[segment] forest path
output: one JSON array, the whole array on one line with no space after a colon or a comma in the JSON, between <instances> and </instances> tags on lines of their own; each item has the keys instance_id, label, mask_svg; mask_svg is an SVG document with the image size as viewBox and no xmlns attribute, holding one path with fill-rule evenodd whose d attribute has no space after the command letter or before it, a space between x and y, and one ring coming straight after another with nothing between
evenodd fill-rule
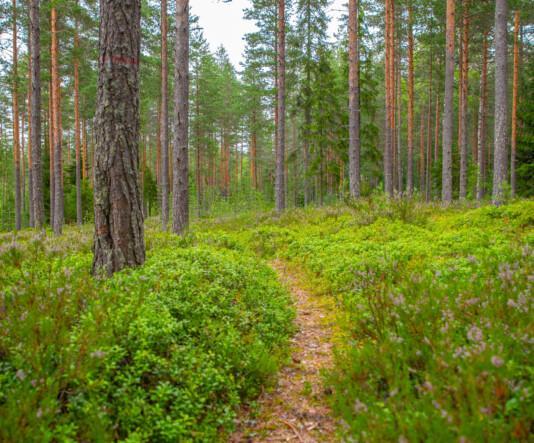
<instances>
[{"instance_id":1,"label":"forest path","mask_svg":"<svg viewBox=\"0 0 534 443\"><path fill-rule=\"evenodd\" d=\"M333 362L332 348L333 332L333 303L331 298L313 295L301 287L299 271L293 272L284 262L276 260L271 265L278 275L281 282L287 286L291 293L295 303L297 332L291 341L291 362L280 371L277 385L272 392L266 392L261 395L258 401L259 406L258 415L254 417L246 416L240 420L237 431L229 441L233 442L286 442L293 441L306 443L335 441L335 433L336 425L326 398L328 394L324 389L322 375L322 371L332 366Z\"/></svg>"}]
</instances>

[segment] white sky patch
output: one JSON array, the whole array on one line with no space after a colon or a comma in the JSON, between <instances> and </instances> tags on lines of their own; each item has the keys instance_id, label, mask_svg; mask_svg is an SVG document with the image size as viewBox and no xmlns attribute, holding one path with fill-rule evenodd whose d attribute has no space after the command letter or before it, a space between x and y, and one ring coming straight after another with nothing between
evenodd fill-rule
<instances>
[{"instance_id":1,"label":"white sky patch","mask_svg":"<svg viewBox=\"0 0 534 443\"><path fill-rule=\"evenodd\" d=\"M192 13L199 17L199 25L203 30L204 35L209 43L212 50L215 51L221 44L225 47L234 66L239 67L245 47L244 37L246 33L253 32L256 30L254 23L243 18L243 13L244 9L250 6L250 0L233 0L229 3L224 3L220 0L191 0L190 2ZM339 22L339 18L345 13L347 0L332 0L329 14L332 18L329 28L329 35L333 35L338 30Z\"/></svg>"}]
</instances>

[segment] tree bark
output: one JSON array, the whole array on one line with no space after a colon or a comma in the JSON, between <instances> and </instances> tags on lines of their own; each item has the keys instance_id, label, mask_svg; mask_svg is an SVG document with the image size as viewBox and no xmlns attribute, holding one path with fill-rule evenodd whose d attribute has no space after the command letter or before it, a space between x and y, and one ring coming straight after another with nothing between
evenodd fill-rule
<instances>
[{"instance_id":1,"label":"tree bark","mask_svg":"<svg viewBox=\"0 0 534 443\"><path fill-rule=\"evenodd\" d=\"M168 140L168 66L167 43L167 0L161 0L161 104L160 127L161 153L161 215L162 231L167 230L169 211L169 162L168 155L169 151Z\"/></svg>"},{"instance_id":2,"label":"tree bark","mask_svg":"<svg viewBox=\"0 0 534 443\"><path fill-rule=\"evenodd\" d=\"M497 205L502 203L504 198L504 188L507 181L507 127L508 121L507 98L507 21L508 9L507 0L496 0L495 23L495 120L493 188L492 202Z\"/></svg>"},{"instance_id":3,"label":"tree bark","mask_svg":"<svg viewBox=\"0 0 534 443\"><path fill-rule=\"evenodd\" d=\"M414 136L414 48L413 25L413 7L411 1L408 11L408 123L408 145L407 168L407 189L408 195L412 195L413 191L413 172Z\"/></svg>"},{"instance_id":4,"label":"tree bark","mask_svg":"<svg viewBox=\"0 0 534 443\"><path fill-rule=\"evenodd\" d=\"M54 122L53 129L53 142L54 160L53 164L54 172L54 207L53 230L55 235L61 235L64 218L64 205L62 159L62 147L60 99L60 81L58 63L58 49L57 26L57 11L54 6L51 10L51 64L52 96L53 118Z\"/></svg>"},{"instance_id":5,"label":"tree bark","mask_svg":"<svg viewBox=\"0 0 534 443\"><path fill-rule=\"evenodd\" d=\"M516 9L514 17L514 50L513 73L513 88L512 111L511 145L511 158L510 171L511 193L512 199L516 194L516 161L517 139L517 115L518 93L519 69L519 36L520 12Z\"/></svg>"},{"instance_id":6,"label":"tree bark","mask_svg":"<svg viewBox=\"0 0 534 443\"><path fill-rule=\"evenodd\" d=\"M393 196L394 189L393 174L393 147L395 119L394 104L394 34L394 0L386 0L385 7L386 34L385 77L386 82L385 86L386 92L386 128L384 154L384 181L385 191L388 196Z\"/></svg>"},{"instance_id":7,"label":"tree bark","mask_svg":"<svg viewBox=\"0 0 534 443\"><path fill-rule=\"evenodd\" d=\"M175 112L173 150L173 232L180 235L185 233L189 224L189 198L188 169L188 122L189 100L189 0L178 0L176 6L176 45L174 81L175 85L174 100Z\"/></svg>"},{"instance_id":8,"label":"tree bark","mask_svg":"<svg viewBox=\"0 0 534 443\"><path fill-rule=\"evenodd\" d=\"M145 262L145 251L142 203L139 182L139 69L140 47L140 22L141 0L124 0L120 2L109 0L102 0L100 4L100 26L99 73L95 131L96 135L94 193L95 227L93 273L97 275L105 274L110 275L126 267L140 265Z\"/></svg>"},{"instance_id":9,"label":"tree bark","mask_svg":"<svg viewBox=\"0 0 534 443\"><path fill-rule=\"evenodd\" d=\"M463 201L467 196L468 150L468 89L469 61L468 57L469 51L469 18L468 14L469 0L463 0L462 4L463 8L462 36L461 79L461 89L459 109L461 114L459 143L460 149L460 175L459 198Z\"/></svg>"},{"instance_id":10,"label":"tree bark","mask_svg":"<svg viewBox=\"0 0 534 443\"><path fill-rule=\"evenodd\" d=\"M15 229L20 230L22 226L22 206L21 183L20 148L20 143L18 95L18 53L17 30L17 7L16 0L12 0L13 16L13 64L12 73L13 77L12 96L13 133L13 146L14 164L15 186Z\"/></svg>"},{"instance_id":11,"label":"tree bark","mask_svg":"<svg viewBox=\"0 0 534 443\"><path fill-rule=\"evenodd\" d=\"M488 55L488 32L486 31L484 35L482 54L483 55L482 66L480 81L480 92L478 118L477 143L478 141L477 166L477 200L479 201L483 199L485 195L486 179L486 139L486 118L487 96L487 77Z\"/></svg>"},{"instance_id":12,"label":"tree bark","mask_svg":"<svg viewBox=\"0 0 534 443\"><path fill-rule=\"evenodd\" d=\"M447 0L446 37L445 81L444 102L443 129L442 177L442 201L447 204L452 202L452 153L453 131L453 122L454 74L454 56L455 22L455 0Z\"/></svg>"},{"instance_id":13,"label":"tree bark","mask_svg":"<svg viewBox=\"0 0 534 443\"><path fill-rule=\"evenodd\" d=\"M285 182L284 178L285 150L285 116L286 112L285 103L285 0L278 0L277 51L277 99L276 138L276 162L275 189L276 209L279 213L285 209Z\"/></svg>"},{"instance_id":14,"label":"tree bark","mask_svg":"<svg viewBox=\"0 0 534 443\"><path fill-rule=\"evenodd\" d=\"M359 0L350 0L349 3L349 73L349 181L351 198L360 198L360 152L361 148L360 135L360 72L359 49Z\"/></svg>"},{"instance_id":15,"label":"tree bark","mask_svg":"<svg viewBox=\"0 0 534 443\"><path fill-rule=\"evenodd\" d=\"M77 19L75 24L74 47L74 109L75 131L76 178L76 192L77 224L79 225L83 224L82 202L82 191L81 187L82 177L81 150L80 121L79 98L79 64L78 53L79 47L78 24Z\"/></svg>"}]
</instances>

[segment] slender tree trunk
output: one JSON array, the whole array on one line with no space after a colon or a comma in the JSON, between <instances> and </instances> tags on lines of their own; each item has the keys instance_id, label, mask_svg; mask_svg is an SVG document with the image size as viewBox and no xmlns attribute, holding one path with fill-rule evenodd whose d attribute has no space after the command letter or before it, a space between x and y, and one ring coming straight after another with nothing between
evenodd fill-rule
<instances>
[{"instance_id":1,"label":"slender tree trunk","mask_svg":"<svg viewBox=\"0 0 534 443\"><path fill-rule=\"evenodd\" d=\"M87 168L88 167L87 162L87 133L86 122L85 118L82 118L81 122L82 130L81 128L82 140L82 180L86 180L87 178L88 173Z\"/></svg>"},{"instance_id":2,"label":"slender tree trunk","mask_svg":"<svg viewBox=\"0 0 534 443\"><path fill-rule=\"evenodd\" d=\"M399 193L402 193L403 189L403 176L402 153L402 90L400 68L401 59L400 56L400 48L399 51L399 62L397 66L397 76L396 109L397 114L396 131L397 135L396 152L396 158L397 160L396 165L397 187Z\"/></svg>"},{"instance_id":3,"label":"slender tree trunk","mask_svg":"<svg viewBox=\"0 0 534 443\"><path fill-rule=\"evenodd\" d=\"M479 201L483 199L485 195L486 179L486 133L486 117L487 95L487 77L488 55L488 32L484 32L482 70L480 80L480 92L478 118L478 136L477 171L477 200Z\"/></svg>"},{"instance_id":4,"label":"slender tree trunk","mask_svg":"<svg viewBox=\"0 0 534 443\"><path fill-rule=\"evenodd\" d=\"M110 275L126 267L141 265L145 260L145 251L142 203L139 181L139 73L141 0L124 0L120 2L104 1L100 3L100 48L97 105L95 120L96 130L94 204L95 208L95 227L93 273Z\"/></svg>"},{"instance_id":5,"label":"slender tree trunk","mask_svg":"<svg viewBox=\"0 0 534 443\"><path fill-rule=\"evenodd\" d=\"M425 106L421 105L420 120L420 136L419 159L419 188L421 195L422 199L425 191L425 130L424 107Z\"/></svg>"},{"instance_id":6,"label":"slender tree trunk","mask_svg":"<svg viewBox=\"0 0 534 443\"><path fill-rule=\"evenodd\" d=\"M430 195L431 191L430 184L430 180L431 150L431 126L432 104L432 97L433 91L432 87L433 77L433 55L431 50L429 63L430 69L429 79L428 98L427 117L426 138L427 136L426 144L426 148L425 179L425 200L428 201L430 200Z\"/></svg>"},{"instance_id":7,"label":"slender tree trunk","mask_svg":"<svg viewBox=\"0 0 534 443\"><path fill-rule=\"evenodd\" d=\"M31 81L31 69L32 71L31 62L31 34L28 39L30 39L28 49L29 53L28 56L29 60L28 67L28 84L27 99L28 119L27 123L28 127L28 182L29 212L29 227L35 227L34 216L35 212L33 208L33 175L32 152L32 144L31 121L32 116L31 103L31 92L32 88Z\"/></svg>"},{"instance_id":8,"label":"slender tree trunk","mask_svg":"<svg viewBox=\"0 0 534 443\"><path fill-rule=\"evenodd\" d=\"M189 0L178 0L176 6L176 47L174 81L175 86L174 99L175 113L173 151L173 232L180 235L185 233L189 224L189 201L188 170L188 122L189 98Z\"/></svg>"},{"instance_id":9,"label":"slender tree trunk","mask_svg":"<svg viewBox=\"0 0 534 443\"><path fill-rule=\"evenodd\" d=\"M443 143L442 166L442 200L445 204L452 202L452 152L453 130L453 122L454 76L454 55L455 25L455 0L447 0L446 40L446 54L444 104L443 127Z\"/></svg>"},{"instance_id":10,"label":"slender tree trunk","mask_svg":"<svg viewBox=\"0 0 534 443\"><path fill-rule=\"evenodd\" d=\"M250 170L252 189L257 190L257 147L256 114L256 110L253 110L252 115L252 123L251 140L250 163Z\"/></svg>"},{"instance_id":11,"label":"slender tree trunk","mask_svg":"<svg viewBox=\"0 0 534 443\"><path fill-rule=\"evenodd\" d=\"M385 59L386 99L386 128L384 154L384 179L385 191L388 196L393 196L394 187L393 176L393 150L395 114L394 109L394 74L393 76L395 62L394 59L394 0L386 0L385 7L386 33L386 55Z\"/></svg>"},{"instance_id":12,"label":"slender tree trunk","mask_svg":"<svg viewBox=\"0 0 534 443\"><path fill-rule=\"evenodd\" d=\"M58 63L57 13L56 7L52 7L51 12L51 51L52 83L52 103L54 120L53 137L54 164L54 211L53 228L55 235L61 235L64 218L64 206L62 160L62 152L60 104L60 83Z\"/></svg>"},{"instance_id":13,"label":"slender tree trunk","mask_svg":"<svg viewBox=\"0 0 534 443\"><path fill-rule=\"evenodd\" d=\"M349 3L349 99L349 173L350 193L353 198L360 198L360 152L361 148L360 137L360 89L359 85L360 81L359 42L359 0L350 0Z\"/></svg>"},{"instance_id":14,"label":"slender tree trunk","mask_svg":"<svg viewBox=\"0 0 534 443\"><path fill-rule=\"evenodd\" d=\"M436 98L435 118L434 141L434 154L433 163L437 163L439 159L439 140L440 118L440 97L437 93Z\"/></svg>"},{"instance_id":15,"label":"slender tree trunk","mask_svg":"<svg viewBox=\"0 0 534 443\"><path fill-rule=\"evenodd\" d=\"M169 211L169 162L168 155L169 151L168 136L168 66L167 43L167 0L161 0L161 108L160 129L161 151L161 216L162 230L167 230Z\"/></svg>"},{"instance_id":16,"label":"slender tree trunk","mask_svg":"<svg viewBox=\"0 0 534 443\"><path fill-rule=\"evenodd\" d=\"M507 98L507 21L508 9L507 0L496 0L495 23L495 114L494 159L493 192L492 199L493 203L497 205L502 203L504 198L504 187L507 180L507 127L508 121Z\"/></svg>"},{"instance_id":17,"label":"slender tree trunk","mask_svg":"<svg viewBox=\"0 0 534 443\"><path fill-rule=\"evenodd\" d=\"M18 53L17 30L17 7L16 0L12 0L13 14L13 65L12 72L13 78L12 101L13 127L13 144L14 164L15 186L15 229L20 230L22 226L22 206L21 183L20 148L20 142L18 96Z\"/></svg>"},{"instance_id":18,"label":"slender tree trunk","mask_svg":"<svg viewBox=\"0 0 534 443\"><path fill-rule=\"evenodd\" d=\"M512 119L511 142L511 159L510 170L511 192L512 199L516 194L516 161L517 139L517 115L518 93L519 69L519 36L520 14L516 9L514 17L514 44L513 79Z\"/></svg>"},{"instance_id":19,"label":"slender tree trunk","mask_svg":"<svg viewBox=\"0 0 534 443\"><path fill-rule=\"evenodd\" d=\"M53 226L54 224L54 213L55 215L54 206L55 203L54 198L55 194L54 161L55 156L54 153L54 111L52 97L52 82L50 79L49 84L48 93L49 97L48 104L48 132L49 164L49 211L50 225Z\"/></svg>"},{"instance_id":20,"label":"slender tree trunk","mask_svg":"<svg viewBox=\"0 0 534 443\"><path fill-rule=\"evenodd\" d=\"M459 196L462 201L467 197L468 149L468 89L469 61L468 57L469 51L469 15L468 17L469 0L463 0L463 9L462 13L463 17L462 30L462 52L461 69L462 73L461 78L461 98L459 107L461 115L459 145L460 143L460 183Z\"/></svg>"},{"instance_id":21,"label":"slender tree trunk","mask_svg":"<svg viewBox=\"0 0 534 443\"><path fill-rule=\"evenodd\" d=\"M81 149L81 139L79 101L79 64L78 53L79 47L78 24L76 19L75 27L74 46L75 55L74 62L74 108L75 130L75 144L76 166L76 197L77 219L77 224L80 225L83 223L82 203L82 190L81 186L82 178Z\"/></svg>"},{"instance_id":22,"label":"slender tree trunk","mask_svg":"<svg viewBox=\"0 0 534 443\"><path fill-rule=\"evenodd\" d=\"M278 0L277 51L277 107L276 132L276 164L275 187L276 209L279 213L285 209L285 189L286 187L284 177L285 151L285 117L286 113L285 102L285 0Z\"/></svg>"},{"instance_id":23,"label":"slender tree trunk","mask_svg":"<svg viewBox=\"0 0 534 443\"><path fill-rule=\"evenodd\" d=\"M413 192L413 167L414 161L413 157L414 149L414 48L413 25L413 7L410 1L408 12L408 147L407 170L407 191L410 196Z\"/></svg>"}]
</instances>

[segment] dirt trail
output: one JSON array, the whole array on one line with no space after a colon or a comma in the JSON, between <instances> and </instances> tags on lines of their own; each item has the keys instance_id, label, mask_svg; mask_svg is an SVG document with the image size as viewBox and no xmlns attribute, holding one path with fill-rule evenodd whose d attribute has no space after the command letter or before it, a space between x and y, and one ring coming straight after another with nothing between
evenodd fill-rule
<instances>
[{"instance_id":1,"label":"dirt trail","mask_svg":"<svg viewBox=\"0 0 534 443\"><path fill-rule=\"evenodd\" d=\"M290 441L310 443L315 442L335 442L335 425L326 397L328 393L324 392L321 371L332 366L332 329L330 318L332 310L327 298L314 296L299 286L298 277L294 274L280 261L275 261L271 265L277 272L281 281L289 288L295 302L297 334L292 339L291 363L280 371L277 387L272 392L264 393L259 400L259 412L257 417L243 417L238 426L238 430L231 439L231 443L244 442L286 442Z\"/></svg>"}]
</instances>

